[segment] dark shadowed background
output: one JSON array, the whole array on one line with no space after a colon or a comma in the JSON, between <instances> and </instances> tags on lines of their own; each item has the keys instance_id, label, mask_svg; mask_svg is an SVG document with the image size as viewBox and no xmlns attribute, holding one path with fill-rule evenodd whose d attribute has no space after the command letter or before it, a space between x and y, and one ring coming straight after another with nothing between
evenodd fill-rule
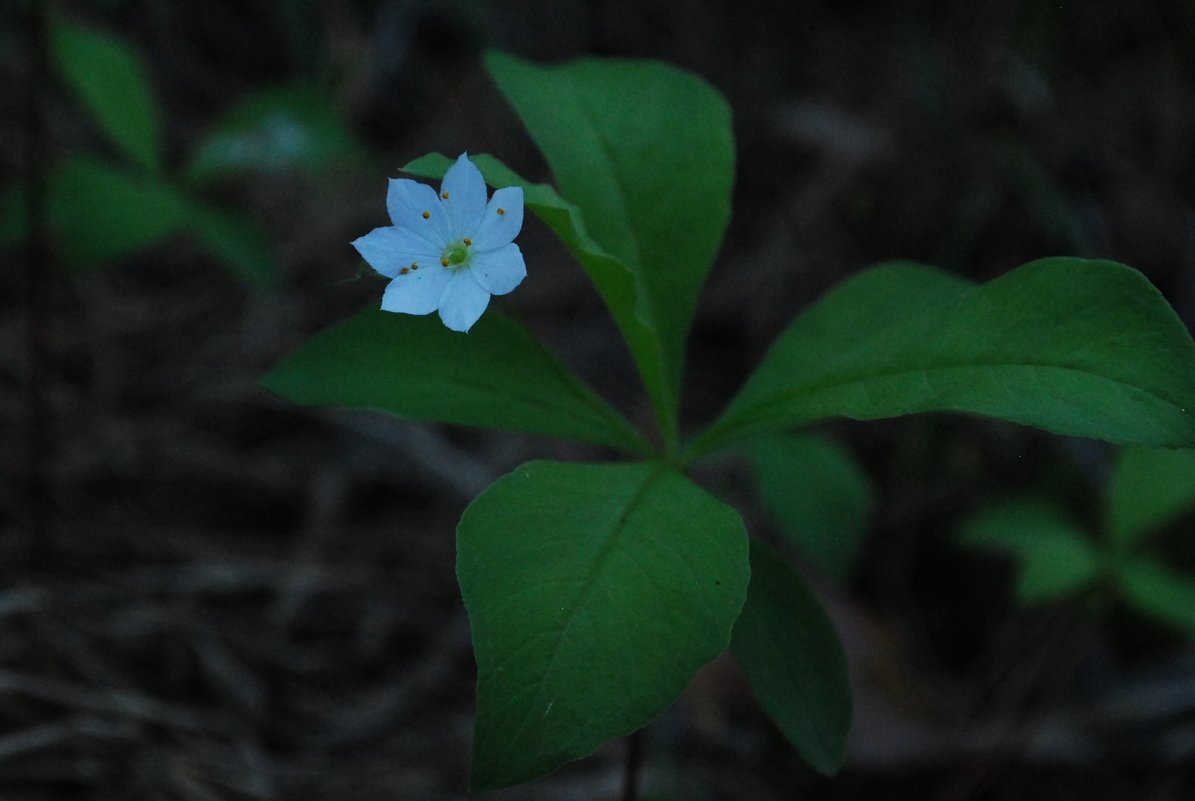
<instances>
[{"instance_id":1,"label":"dark shadowed background","mask_svg":"<svg viewBox=\"0 0 1195 801\"><path fill-rule=\"evenodd\" d=\"M547 63L588 55L665 59L700 74L725 94L733 108L739 160L732 223L698 310L686 373L684 418L689 428L713 418L790 317L845 277L886 258L923 260L983 281L1043 255L1111 257L1144 271L1192 327L1195 317L1195 6L1181 0L926 2L462 0L60 3L63 13L125 39L141 53L165 123L167 166L178 167L234 103L267 87L299 83L324 92L368 151L358 162L317 172L252 171L202 190L204 198L264 227L281 276L274 291L251 290L188 236L174 236L93 270L69 270L60 263L61 231L44 252L13 245L0 252L0 791L2 799L462 799L467 785L474 666L453 570L455 523L466 504L492 480L530 457L605 458L597 449L519 436L407 423L370 413L296 408L258 389L257 377L313 332L379 300L383 283L368 274L348 242L385 222L385 180L426 151L492 153L531 180L552 180L537 151L485 74L478 56L488 46ZM957 548L950 538L961 517L1006 494L1031 487L1059 499L1092 524L1111 448L990 421L939 415L824 427L859 457L880 490L859 572L844 586L815 580L849 650L856 689L855 727L845 770L828 780L804 768L754 706L733 662L719 659L646 734L645 797L660 799L1181 799L1195 790L1195 656L1186 640L1132 618L1095 619L1077 604L1022 611L1009 600L1010 565ZM636 422L651 413L599 296L542 224L530 218L520 239L530 276L505 302ZM118 158L85 109L37 56L26 1L0 5L0 186L27 180L31 158L49 167L73 154ZM617 799L623 744L615 742L549 778L482 799ZM695 478L734 501L754 534L773 537L742 462L705 464ZM1195 564L1195 549L1172 537L1172 559Z\"/></svg>"}]
</instances>

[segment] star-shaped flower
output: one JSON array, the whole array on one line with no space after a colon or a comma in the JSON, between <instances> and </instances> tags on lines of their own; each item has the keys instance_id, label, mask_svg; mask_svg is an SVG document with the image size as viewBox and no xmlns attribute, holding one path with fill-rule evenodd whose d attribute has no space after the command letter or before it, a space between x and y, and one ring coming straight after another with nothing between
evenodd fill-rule
<instances>
[{"instance_id":1,"label":"star-shaped flower","mask_svg":"<svg viewBox=\"0 0 1195 801\"><path fill-rule=\"evenodd\" d=\"M463 153L445 174L439 195L431 187L409 179L390 179L386 204L393 225L375 229L351 243L374 270L392 280L384 291L381 308L386 311L423 315L438 310L442 322L452 330L466 332L482 316L491 296L509 293L527 276L523 256L513 240L521 228L523 217L523 195L521 187L498 188L488 202L485 182L478 168Z\"/></svg>"}]
</instances>

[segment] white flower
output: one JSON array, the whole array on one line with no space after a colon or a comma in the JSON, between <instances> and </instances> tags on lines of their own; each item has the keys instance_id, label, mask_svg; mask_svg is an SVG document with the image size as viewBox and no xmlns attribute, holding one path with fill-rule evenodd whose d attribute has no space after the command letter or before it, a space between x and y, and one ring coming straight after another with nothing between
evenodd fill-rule
<instances>
[{"instance_id":1,"label":"white flower","mask_svg":"<svg viewBox=\"0 0 1195 801\"><path fill-rule=\"evenodd\" d=\"M522 253L512 241L521 229L523 217L523 192L519 187L497 189L488 203L485 182L478 168L463 153L445 174L439 195L430 186L406 179L390 179L386 204L393 225L376 229L351 243L374 270L392 280L384 291L381 308L386 311L422 315L438 310L442 322L452 330L466 332L482 316L491 295L509 294L527 275Z\"/></svg>"}]
</instances>

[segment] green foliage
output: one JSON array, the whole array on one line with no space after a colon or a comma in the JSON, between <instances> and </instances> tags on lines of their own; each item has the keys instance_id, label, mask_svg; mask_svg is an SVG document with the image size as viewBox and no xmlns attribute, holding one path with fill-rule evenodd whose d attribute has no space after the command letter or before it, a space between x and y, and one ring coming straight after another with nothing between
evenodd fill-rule
<instances>
[{"instance_id":1,"label":"green foliage","mask_svg":"<svg viewBox=\"0 0 1195 801\"><path fill-rule=\"evenodd\" d=\"M256 289L270 288L276 281L276 262L266 237L257 225L188 197L162 178L117 167L83 156L75 156L55 166L46 177L46 220L57 244L63 265L75 271L95 268L164 242L182 233L195 236L236 274ZM17 245L28 237L25 198L26 188L24 184L9 188L0 201L0 246Z\"/></svg>"},{"instance_id":2,"label":"green foliage","mask_svg":"<svg viewBox=\"0 0 1195 801\"><path fill-rule=\"evenodd\" d=\"M833 774L842 764L851 717L851 700L845 655L833 625L815 596L775 551L756 540L750 544L751 581L746 602L734 629L731 647L757 699L796 750L812 768L824 774Z\"/></svg>"},{"instance_id":3,"label":"green foliage","mask_svg":"<svg viewBox=\"0 0 1195 801\"><path fill-rule=\"evenodd\" d=\"M679 696L699 668L728 646L732 627L745 599L749 574L747 537L737 513L669 467L651 463L585 465L532 461L497 481L471 504L459 523L457 574L471 623L478 670L477 709L472 787L484 789L530 780L591 751L607 738L630 733L649 722Z\"/></svg>"},{"instance_id":4,"label":"green foliage","mask_svg":"<svg viewBox=\"0 0 1195 801\"><path fill-rule=\"evenodd\" d=\"M1096 541L1075 521L1055 507L1038 499L1016 498L975 515L963 524L959 537L962 544L1003 550L1016 556L1020 563L1016 595L1022 603L1038 603L1060 599L1086 590L1101 578L1136 611L1195 635L1195 580L1177 573L1141 551L1148 546L1150 534L1195 510L1195 451L1123 447L1109 480L1101 539Z\"/></svg>"},{"instance_id":5,"label":"green foliage","mask_svg":"<svg viewBox=\"0 0 1195 801\"><path fill-rule=\"evenodd\" d=\"M277 263L264 231L256 224L205 203L163 178L163 144L156 106L138 54L122 40L54 14L50 27L50 49L59 72L114 144L137 168L129 170L79 156L55 167L47 177L47 218L59 244L64 264L75 269L98 266L162 242L172 235L188 233L199 239L229 270L258 290L277 284ZM294 168L315 169L359 157L362 150L334 109L313 90L297 86L266 90L244 101L220 124L192 158L186 175L196 183L241 170ZM15 245L28 237L24 186L10 188L0 200L0 246Z\"/></svg>"},{"instance_id":6,"label":"green foliage","mask_svg":"<svg viewBox=\"0 0 1195 801\"><path fill-rule=\"evenodd\" d=\"M278 269L273 247L264 230L254 221L232 212L191 201L188 210L188 226L194 234L229 270L255 289L266 290L274 288L278 281Z\"/></svg>"},{"instance_id":7,"label":"green foliage","mask_svg":"<svg viewBox=\"0 0 1195 801\"><path fill-rule=\"evenodd\" d=\"M1115 550L1121 554L1134 547L1148 534L1162 528L1179 516L1195 507L1195 450L1163 450L1129 447L1122 450L1110 480L1106 516L1109 540Z\"/></svg>"},{"instance_id":8,"label":"green foliage","mask_svg":"<svg viewBox=\"0 0 1195 801\"><path fill-rule=\"evenodd\" d=\"M628 294L624 279L606 264L595 269L582 260L628 342L654 404L667 443L675 442L677 402L685 343L698 295L728 222L734 158L729 107L716 91L692 74L651 62L582 60L558 67L540 67L503 54L490 53L485 60L491 75L519 115L552 168L561 197L581 209L592 240L634 276L634 295Z\"/></svg>"},{"instance_id":9,"label":"green foliage","mask_svg":"<svg viewBox=\"0 0 1195 801\"><path fill-rule=\"evenodd\" d=\"M139 55L123 41L92 28L55 15L51 17L50 40L52 58L63 80L74 90L105 133L124 155L151 173L161 171L163 147L157 108Z\"/></svg>"},{"instance_id":10,"label":"green foliage","mask_svg":"<svg viewBox=\"0 0 1195 801\"><path fill-rule=\"evenodd\" d=\"M382 409L412 419L491 427L591 442L642 454L649 450L636 430L520 325L490 310L467 338L447 329L435 318L392 314L372 309L321 332L283 360L262 380L265 387L298 403Z\"/></svg>"},{"instance_id":11,"label":"green foliage","mask_svg":"<svg viewBox=\"0 0 1195 801\"><path fill-rule=\"evenodd\" d=\"M1041 603L1074 594L1090 586L1099 578L1104 566L1103 558L1080 524L1056 506L1034 498L1012 500L985 510L966 521L960 531L960 543L1010 552L1018 558L1020 565L1015 596L1024 604Z\"/></svg>"},{"instance_id":12,"label":"green foliage","mask_svg":"<svg viewBox=\"0 0 1195 801\"><path fill-rule=\"evenodd\" d=\"M783 561L762 545L749 552L738 515L683 477L681 467L716 448L835 416L869 419L932 411L980 413L1067 434L1149 445L1195 446L1195 343L1157 291L1135 270L1110 262L1055 258L1034 262L980 287L935 268L906 263L880 265L841 285L790 325L719 420L678 457L675 450L684 343L697 298L727 222L734 159L726 104L706 83L671 67L644 62L586 60L549 68L490 53L485 63L551 166L557 187L530 183L490 156L473 157L490 185L523 187L526 206L557 234L589 274L626 339L664 437L653 462L609 466L532 462L497 481L468 508L458 528L458 576L473 629L479 673L473 784L481 789L525 781L589 752L608 737L629 733L655 717L730 640L756 695L783 732L815 769L830 773L842 762L850 711L844 656L823 609ZM266 376L265 386L297 402L378 408L412 419L476 425L575 439L648 455L653 451L641 435L520 327L490 312L467 337L446 330L433 318L368 312L317 335ZM866 479L845 453L814 437L786 435L757 443L753 454L766 504L802 550L831 576L848 574L872 498ZM1013 551L1028 564L1019 592L1028 601L1059 597L1122 568L1054 510L1013 505L972 523L968 540ZM1178 598L1173 582L1132 577L1137 599ZM416 175L439 179L452 161L434 153L406 165Z\"/></svg>"},{"instance_id":13,"label":"green foliage","mask_svg":"<svg viewBox=\"0 0 1195 801\"><path fill-rule=\"evenodd\" d=\"M323 94L308 86L296 85L265 89L241 101L220 121L193 152L183 173L186 180L193 183L205 183L223 177L250 172L293 170L317 172L339 165L350 164L363 159L364 151L342 116Z\"/></svg>"},{"instance_id":14,"label":"green foliage","mask_svg":"<svg viewBox=\"0 0 1195 801\"><path fill-rule=\"evenodd\" d=\"M930 411L957 411L989 415L1067 435L1100 438L1115 442L1175 447L1195 443L1195 347L1190 335L1157 290L1139 272L1113 262L1057 258L1035 261L979 287L931 268L901 263L874 268L844 283L800 317L783 333L727 411L690 450L690 457L759 431L784 429L833 416L874 419Z\"/></svg>"},{"instance_id":15,"label":"green foliage","mask_svg":"<svg viewBox=\"0 0 1195 801\"><path fill-rule=\"evenodd\" d=\"M47 218L59 244L61 257L65 266L76 269L94 267L131 254L183 231L188 223L188 200L161 179L111 166L84 156L78 156L58 165L47 178Z\"/></svg>"},{"instance_id":16,"label":"green foliage","mask_svg":"<svg viewBox=\"0 0 1195 801\"><path fill-rule=\"evenodd\" d=\"M874 491L868 477L849 452L828 438L807 434L782 434L754 441L750 453L763 505L789 541L825 574L840 581L849 578L856 561L867 521L874 505Z\"/></svg>"},{"instance_id":17,"label":"green foliage","mask_svg":"<svg viewBox=\"0 0 1195 801\"><path fill-rule=\"evenodd\" d=\"M1132 560L1123 566L1119 577L1121 593L1129 605L1141 613L1195 636L1195 580L1175 572L1154 560L1142 557Z\"/></svg>"}]
</instances>

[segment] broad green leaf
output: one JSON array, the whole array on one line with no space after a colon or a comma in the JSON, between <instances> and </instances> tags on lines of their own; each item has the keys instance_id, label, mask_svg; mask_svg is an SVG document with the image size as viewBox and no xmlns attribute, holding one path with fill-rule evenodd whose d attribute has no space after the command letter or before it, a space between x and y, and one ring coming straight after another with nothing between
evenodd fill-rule
<instances>
[{"instance_id":1,"label":"broad green leaf","mask_svg":"<svg viewBox=\"0 0 1195 801\"><path fill-rule=\"evenodd\" d=\"M1195 507L1195 450L1168 450L1128 447L1121 451L1110 480L1107 517L1111 544L1118 553L1125 553L1146 535L1159 529Z\"/></svg>"},{"instance_id":2,"label":"broad green leaf","mask_svg":"<svg viewBox=\"0 0 1195 801\"><path fill-rule=\"evenodd\" d=\"M1179 574L1151 559L1137 558L1124 565L1120 574L1120 588L1127 602L1141 613L1183 630L1189 634L1195 634L1195 578Z\"/></svg>"},{"instance_id":3,"label":"broad green leaf","mask_svg":"<svg viewBox=\"0 0 1195 801\"><path fill-rule=\"evenodd\" d=\"M135 174L83 157L76 157L56 167L48 176L47 195L48 222L55 232L64 266L75 268L98 266L160 242L166 238L183 230L188 222L189 201L168 185L153 176Z\"/></svg>"},{"instance_id":4,"label":"broad green leaf","mask_svg":"<svg viewBox=\"0 0 1195 801\"><path fill-rule=\"evenodd\" d=\"M784 332L723 416L689 449L689 458L758 431L784 429L833 416L873 419L932 411L972 412L1035 426L1060 434L1167 447L1195 446L1195 343L1166 301L1141 273L1114 262L1055 258L1033 262L977 288L931 268L902 264L875 268L841 285L799 318Z\"/></svg>"},{"instance_id":5,"label":"broad green leaf","mask_svg":"<svg viewBox=\"0 0 1195 801\"><path fill-rule=\"evenodd\" d=\"M622 287L603 285L604 271L589 271L628 340L657 409L667 442L674 441L677 403L685 342L699 293L728 222L734 162L730 108L716 90L696 76L666 64L644 61L588 59L551 67L539 66L493 51L485 56L488 70L529 131L552 168L561 197L582 209L591 238L634 275L636 294L630 307ZM654 332L659 351L642 341L641 332L626 329L632 315Z\"/></svg>"},{"instance_id":6,"label":"broad green leaf","mask_svg":"<svg viewBox=\"0 0 1195 801\"><path fill-rule=\"evenodd\" d=\"M821 774L832 774L842 765L851 718L851 699L845 654L836 632L818 600L776 552L756 540L750 543L751 579L746 602L733 631L731 648L760 704L805 761Z\"/></svg>"},{"instance_id":7,"label":"broad green leaf","mask_svg":"<svg viewBox=\"0 0 1195 801\"><path fill-rule=\"evenodd\" d=\"M369 310L316 334L278 364L263 379L263 386L297 403L370 408L388 411L408 419L472 425L574 439L646 454L648 447L637 431L522 327L491 309L467 336L447 329L435 315L420 317Z\"/></svg>"},{"instance_id":8,"label":"broad green leaf","mask_svg":"<svg viewBox=\"0 0 1195 801\"><path fill-rule=\"evenodd\" d=\"M597 464L530 462L497 481L470 505L459 524L457 573L471 625L478 668L477 706L472 787L485 789L527 781L585 755L609 738L631 733L653 719L678 697L698 670L726 647L746 594L749 575L747 535L736 512L667 466L649 463Z\"/></svg>"},{"instance_id":9,"label":"broad green leaf","mask_svg":"<svg viewBox=\"0 0 1195 801\"><path fill-rule=\"evenodd\" d=\"M959 540L966 545L1003 551L1013 555L1020 561L1015 595L1022 604L1047 602L1078 592L1098 579L1103 571L1103 557L1089 542L1082 527L1064 512L1051 504L1035 499L1017 499L989 508L966 521L961 528Z\"/></svg>"},{"instance_id":10,"label":"broad green leaf","mask_svg":"<svg viewBox=\"0 0 1195 801\"><path fill-rule=\"evenodd\" d=\"M202 182L236 173L293 170L316 172L338 164L349 163L362 158L363 150L344 118L324 95L312 87L297 85L264 90L241 101L220 121L195 150L184 172L188 181Z\"/></svg>"},{"instance_id":11,"label":"broad green leaf","mask_svg":"<svg viewBox=\"0 0 1195 801\"><path fill-rule=\"evenodd\" d=\"M828 438L809 434L779 434L754 441L751 456L763 504L789 541L826 574L838 580L849 578L856 560L867 520L874 504L874 491L868 477L849 452Z\"/></svg>"},{"instance_id":12,"label":"broad green leaf","mask_svg":"<svg viewBox=\"0 0 1195 801\"><path fill-rule=\"evenodd\" d=\"M216 208L193 202L189 208L188 225L201 242L228 267L231 272L258 290L270 289L278 283L278 267L272 246L264 231L253 221Z\"/></svg>"},{"instance_id":13,"label":"broad green leaf","mask_svg":"<svg viewBox=\"0 0 1195 801\"><path fill-rule=\"evenodd\" d=\"M78 95L112 142L130 159L152 172L159 171L162 161L162 145L157 108L139 54L121 39L54 14L51 18L50 39L52 57L62 78Z\"/></svg>"}]
</instances>

